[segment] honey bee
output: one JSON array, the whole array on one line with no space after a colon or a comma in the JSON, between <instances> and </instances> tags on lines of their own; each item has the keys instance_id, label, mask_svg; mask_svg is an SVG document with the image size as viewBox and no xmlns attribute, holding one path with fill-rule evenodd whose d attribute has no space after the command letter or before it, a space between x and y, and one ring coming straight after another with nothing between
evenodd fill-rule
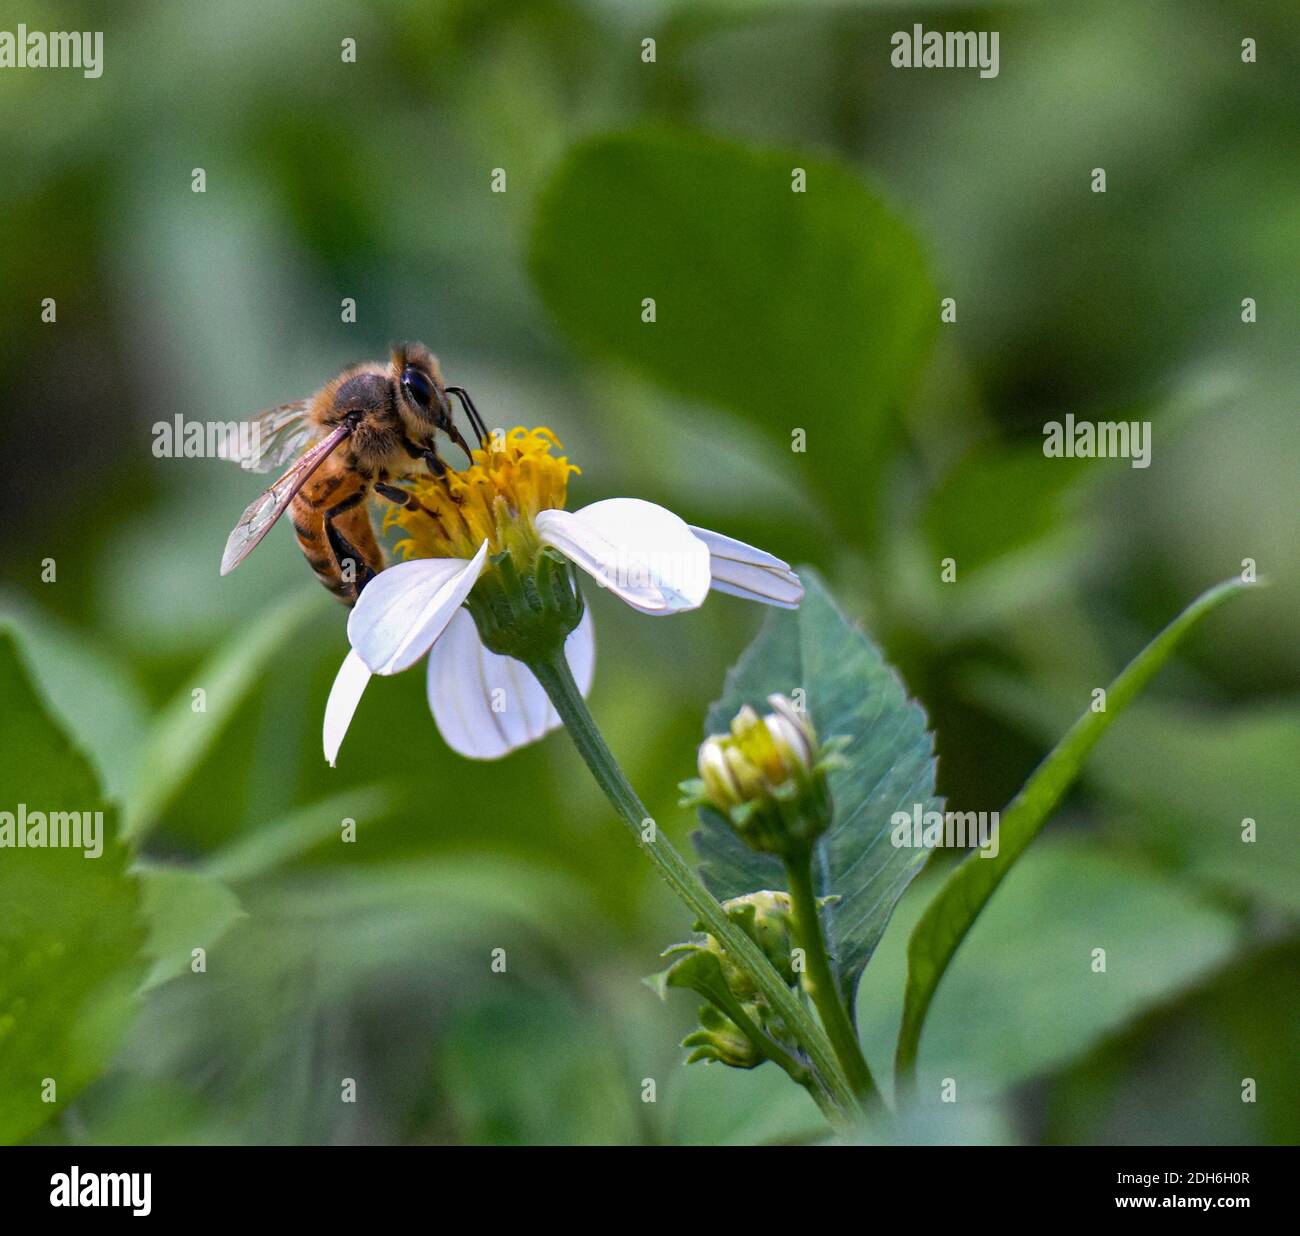
<instances>
[{"instance_id":1,"label":"honey bee","mask_svg":"<svg viewBox=\"0 0 1300 1236\"><path fill-rule=\"evenodd\" d=\"M446 385L437 360L423 344L409 343L393 347L389 363L367 362L346 369L308 398L271 408L252 419L247 448L227 451L225 456L254 471L267 471L297 456L286 472L249 505L227 538L220 574L227 575L250 554L287 510L302 552L324 586L349 607L384 564L367 505L370 496L411 507L416 499L394 483L424 465L437 477L448 469L436 450L435 435L440 430L469 456L471 450L453 420L449 395L457 396L482 446L487 437L485 425L464 388Z\"/></svg>"}]
</instances>

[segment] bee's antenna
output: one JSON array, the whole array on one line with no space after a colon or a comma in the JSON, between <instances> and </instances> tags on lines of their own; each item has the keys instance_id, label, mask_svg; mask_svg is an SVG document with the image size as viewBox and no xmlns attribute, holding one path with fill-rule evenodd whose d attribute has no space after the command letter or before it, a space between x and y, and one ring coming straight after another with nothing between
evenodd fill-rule
<instances>
[{"instance_id":1,"label":"bee's antenna","mask_svg":"<svg viewBox=\"0 0 1300 1236\"><path fill-rule=\"evenodd\" d=\"M467 391L461 386L446 386L447 392L455 395L461 403L479 440L481 448L486 449L489 436L484 422Z\"/></svg>"}]
</instances>

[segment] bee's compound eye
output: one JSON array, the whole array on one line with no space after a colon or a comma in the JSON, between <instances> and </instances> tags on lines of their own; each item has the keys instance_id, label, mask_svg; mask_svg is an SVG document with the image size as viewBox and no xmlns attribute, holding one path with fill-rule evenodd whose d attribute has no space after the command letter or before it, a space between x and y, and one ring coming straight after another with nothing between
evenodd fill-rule
<instances>
[{"instance_id":1,"label":"bee's compound eye","mask_svg":"<svg viewBox=\"0 0 1300 1236\"><path fill-rule=\"evenodd\" d=\"M417 405L424 409L428 409L433 401L433 389L428 377L421 371L413 367L408 367L403 372L402 383L405 389Z\"/></svg>"}]
</instances>

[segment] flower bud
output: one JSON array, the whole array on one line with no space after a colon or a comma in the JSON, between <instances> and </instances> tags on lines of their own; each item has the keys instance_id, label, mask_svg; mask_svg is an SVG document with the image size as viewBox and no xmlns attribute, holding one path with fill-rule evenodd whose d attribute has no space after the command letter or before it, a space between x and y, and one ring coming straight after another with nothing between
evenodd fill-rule
<instances>
[{"instance_id":1,"label":"flower bud","mask_svg":"<svg viewBox=\"0 0 1300 1236\"><path fill-rule=\"evenodd\" d=\"M729 1018L712 1005L703 1005L699 1014L701 1027L682 1040L682 1046L693 1049L687 1059L687 1064L699 1061L717 1061L733 1068L751 1069L764 1062L765 1056L744 1032Z\"/></svg>"},{"instance_id":2,"label":"flower bud","mask_svg":"<svg viewBox=\"0 0 1300 1236\"><path fill-rule=\"evenodd\" d=\"M773 712L762 717L747 704L735 715L728 734L709 737L700 747L698 759L699 778L692 801L721 813L751 849L785 856L808 848L831 823L831 801L825 773L835 762L836 743L820 746L812 723L786 697L774 694L767 698Z\"/></svg>"},{"instance_id":3,"label":"flower bud","mask_svg":"<svg viewBox=\"0 0 1300 1236\"><path fill-rule=\"evenodd\" d=\"M784 891L763 890L723 901L723 908L729 918L743 929L755 942L787 984L793 986L797 981L792 962L794 943L791 897Z\"/></svg>"},{"instance_id":4,"label":"flower bud","mask_svg":"<svg viewBox=\"0 0 1300 1236\"><path fill-rule=\"evenodd\" d=\"M753 1068L767 1058L755 1040L767 1037L782 1043L788 1037L749 972L735 963L717 939L696 922L696 930L703 932L702 939L672 946L663 956L674 958L671 965L648 982L663 996L669 988L689 988L711 1002L700 1009L701 1027L682 1042L693 1050L687 1061L715 1060L736 1068ZM793 987L797 981L792 958L793 943L791 898L785 892L764 890L724 901L721 906L730 919L755 941L787 984Z\"/></svg>"}]
</instances>

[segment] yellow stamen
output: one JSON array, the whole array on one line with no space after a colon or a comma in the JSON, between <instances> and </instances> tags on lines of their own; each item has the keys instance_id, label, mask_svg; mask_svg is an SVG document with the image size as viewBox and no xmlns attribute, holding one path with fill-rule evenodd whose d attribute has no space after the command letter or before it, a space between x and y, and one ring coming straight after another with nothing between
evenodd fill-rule
<instances>
[{"instance_id":1,"label":"yellow stamen","mask_svg":"<svg viewBox=\"0 0 1300 1236\"><path fill-rule=\"evenodd\" d=\"M495 433L486 448L474 451L472 465L461 472L448 471L442 479L423 475L405 483L419 504L419 509L388 507L382 524L385 531L397 526L407 535L392 547L398 557L472 557L486 538L491 555L508 548L521 565L533 558L540 547L532 521L541 510L564 507L569 474L581 471L556 452L563 448L549 429L516 427L503 436Z\"/></svg>"}]
</instances>

